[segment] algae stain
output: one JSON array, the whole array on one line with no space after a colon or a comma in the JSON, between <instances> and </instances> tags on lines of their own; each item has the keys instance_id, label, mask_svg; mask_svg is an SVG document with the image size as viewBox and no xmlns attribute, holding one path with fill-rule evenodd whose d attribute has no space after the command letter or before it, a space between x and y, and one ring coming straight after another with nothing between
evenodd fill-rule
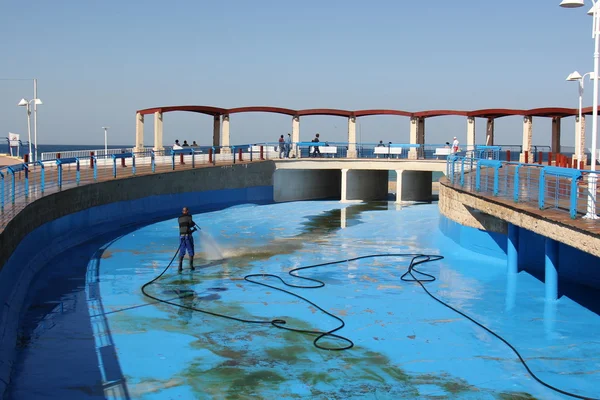
<instances>
[{"instance_id":1,"label":"algae stain","mask_svg":"<svg viewBox=\"0 0 600 400\"><path fill-rule=\"evenodd\" d=\"M528 393L522 392L503 392L499 394L497 398L501 400L538 400L537 398Z\"/></svg>"}]
</instances>

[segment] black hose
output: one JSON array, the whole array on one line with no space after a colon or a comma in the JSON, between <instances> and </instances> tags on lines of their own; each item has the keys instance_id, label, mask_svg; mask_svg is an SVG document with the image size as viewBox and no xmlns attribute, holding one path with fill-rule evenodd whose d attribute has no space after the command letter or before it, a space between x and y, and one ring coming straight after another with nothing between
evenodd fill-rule
<instances>
[{"instance_id":1,"label":"black hose","mask_svg":"<svg viewBox=\"0 0 600 400\"><path fill-rule=\"evenodd\" d=\"M291 284L284 281L280 276L272 274L250 274L243 277L246 281L288 294L309 304L338 321L340 325L333 329L326 331L297 329L285 326L287 322L283 319L261 320L250 320L217 313L191 306L175 303L170 300L164 300L147 293L146 288L162 277L170 267L179 252L179 247L165 269L156 277L142 286L141 290L144 295L158 302L210 315L240 322L256 324L269 324L279 329L311 335L317 335L313 342L315 347L324 350L336 351L347 350L353 347L354 343L349 339L335 333L345 326L344 320L327 311L304 297L287 290L251 279L256 277L275 278L288 287L304 289L315 289L324 287L325 283L319 280L300 276L297 272L304 270L370 258L385 257L412 257L407 270L400 278L405 282L416 282L432 298L439 303L464 317L505 343L516 355L527 371L537 382L552 390L570 397L587 400L600 400L600 399L583 396L562 390L551 385L538 378L514 346L498 334L454 307L441 300L427 290L423 282L432 282L436 280L434 276L420 271L415 268L417 265L440 260L445 257L438 255L431 255L404 253L376 254L367 255L341 260L294 268L287 273L291 276L314 283L313 285L305 286ZM330 347L319 343L322 339L337 339L343 343L336 347ZM418 274L424 278L419 279L413 273Z\"/></svg>"}]
</instances>

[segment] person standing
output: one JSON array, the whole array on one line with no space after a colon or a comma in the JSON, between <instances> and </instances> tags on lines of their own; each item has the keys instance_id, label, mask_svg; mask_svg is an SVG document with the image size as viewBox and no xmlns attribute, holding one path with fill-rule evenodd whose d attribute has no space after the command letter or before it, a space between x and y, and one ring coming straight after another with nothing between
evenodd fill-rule
<instances>
[{"instance_id":1,"label":"person standing","mask_svg":"<svg viewBox=\"0 0 600 400\"><path fill-rule=\"evenodd\" d=\"M180 240L179 251L179 263L178 272L181 273L183 269L183 260L187 252L189 255L189 262L190 268L193 272L195 269L193 263L195 253L194 252L194 242L192 234L198 229L190 214L187 207L183 207L182 214L178 219Z\"/></svg>"},{"instance_id":2,"label":"person standing","mask_svg":"<svg viewBox=\"0 0 600 400\"><path fill-rule=\"evenodd\" d=\"M317 153L320 158L321 155L320 150L318 145L314 146L314 148L313 156L316 157L317 157ZM313 142L318 143L320 142L319 138L320 136L318 132L315 137L312 141Z\"/></svg>"},{"instance_id":3,"label":"person standing","mask_svg":"<svg viewBox=\"0 0 600 400\"><path fill-rule=\"evenodd\" d=\"M284 135L280 135L279 141L279 157L280 159L284 157L285 153L285 144Z\"/></svg>"},{"instance_id":4,"label":"person standing","mask_svg":"<svg viewBox=\"0 0 600 400\"><path fill-rule=\"evenodd\" d=\"M458 137L454 137L453 139L452 148L452 153L457 153L459 150L459 142L457 138Z\"/></svg>"}]
</instances>

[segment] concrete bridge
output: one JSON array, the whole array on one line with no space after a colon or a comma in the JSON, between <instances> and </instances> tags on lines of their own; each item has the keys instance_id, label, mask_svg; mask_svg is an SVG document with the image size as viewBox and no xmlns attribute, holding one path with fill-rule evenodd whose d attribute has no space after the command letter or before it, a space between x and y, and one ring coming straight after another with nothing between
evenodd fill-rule
<instances>
[{"instance_id":1,"label":"concrete bridge","mask_svg":"<svg viewBox=\"0 0 600 400\"><path fill-rule=\"evenodd\" d=\"M407 201L431 201L432 195L432 172L446 172L446 160L406 160L382 159L376 160L360 159L356 160L340 159L308 159L306 160L287 160L275 161L274 186L274 200L278 202L304 199L335 198L341 201L378 200L386 199L388 195L388 183L389 171L395 171L397 175L396 188L396 202Z\"/></svg>"},{"instance_id":2,"label":"concrete bridge","mask_svg":"<svg viewBox=\"0 0 600 400\"><path fill-rule=\"evenodd\" d=\"M212 142L214 146L221 146L226 153L230 147L230 120L235 114L253 112L276 113L290 116L292 139L294 143L301 142L300 119L304 117L322 115L335 116L347 119L348 158L357 157L356 119L367 116L392 115L409 119L410 144L426 144L425 121L429 118L451 116L461 116L466 118L467 127L465 135L456 134L461 142L466 145L466 150L473 150L475 143L475 125L478 118L484 120L486 125L486 145L495 145L494 124L496 119L506 117L517 117L523 120L521 163L525 158L525 152L532 153L532 131L534 118L548 118L552 119L551 138L551 152L556 153L560 152L562 118L574 117L575 152L572 157L579 161L586 161L584 148L585 142L585 119L579 122L578 109L570 108L551 107L531 109L485 109L468 111L460 110L431 110L414 112L388 109L349 110L331 109L312 109L296 110L285 108L261 106L240 107L227 109L218 107L195 105L184 105L182 106L167 106L144 109L136 111L136 151L142 151L144 147L144 121L146 115L154 115L154 138L153 149L158 150L164 149L163 134L163 117L165 113L180 111L209 115L213 117L213 133ZM592 107L583 108L583 115L592 115Z\"/></svg>"}]
</instances>

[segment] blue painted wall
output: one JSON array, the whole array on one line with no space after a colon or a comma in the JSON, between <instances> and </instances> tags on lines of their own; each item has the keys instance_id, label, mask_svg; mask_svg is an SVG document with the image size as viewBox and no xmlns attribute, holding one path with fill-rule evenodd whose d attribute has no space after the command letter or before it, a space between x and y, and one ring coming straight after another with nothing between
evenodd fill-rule
<instances>
[{"instance_id":1,"label":"blue painted wall","mask_svg":"<svg viewBox=\"0 0 600 400\"><path fill-rule=\"evenodd\" d=\"M28 287L40 269L53 257L72 247L109 232L121 230L128 226L143 225L178 216L183 206L189 207L192 214L211 210L220 209L237 204L248 203L264 204L273 202L273 186L259 186L246 188L173 194L153 196L131 201L118 202L91 208L66 216L45 224L28 234L20 243L0 272L0 399L8 382L15 354L15 346L18 323L21 311L26 302Z\"/></svg>"},{"instance_id":2,"label":"blue painted wall","mask_svg":"<svg viewBox=\"0 0 600 400\"><path fill-rule=\"evenodd\" d=\"M506 259L507 241L507 235L495 233L464 226L445 217L440 215L439 227L442 232L462 247L478 253L499 258ZM576 283L600 290L600 258L559 242L559 279L564 284ZM545 264L545 237L523 228L519 228L519 270L527 272L543 281Z\"/></svg>"},{"instance_id":3,"label":"blue painted wall","mask_svg":"<svg viewBox=\"0 0 600 400\"><path fill-rule=\"evenodd\" d=\"M440 214L439 228L448 237L461 246L477 253L503 259L506 259L507 237L503 234L486 231L464 226Z\"/></svg>"}]
</instances>

